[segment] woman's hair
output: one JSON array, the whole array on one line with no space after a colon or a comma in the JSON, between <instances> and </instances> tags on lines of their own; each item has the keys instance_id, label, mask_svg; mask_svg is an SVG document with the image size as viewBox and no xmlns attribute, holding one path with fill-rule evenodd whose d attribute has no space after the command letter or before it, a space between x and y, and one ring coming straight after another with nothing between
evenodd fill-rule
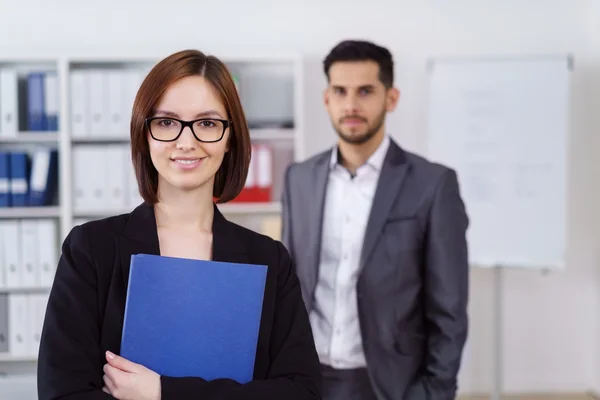
<instances>
[{"instance_id":1,"label":"woman's hair","mask_svg":"<svg viewBox=\"0 0 600 400\"><path fill-rule=\"evenodd\" d=\"M155 109L163 94L170 85L182 78L190 76L202 76L213 88L217 96L224 106L230 121L228 150L215 177L213 195L217 202L222 203L232 200L238 195L244 186L248 171L251 154L250 140L247 123L235 85L230 72L225 64L214 56L208 56L197 50L185 50L173 54L159 62L149 73L141 85L134 102L130 127L131 137L131 154L140 193L145 202L152 204L157 203L158 173L151 160L145 119L153 116Z\"/></svg>"}]
</instances>

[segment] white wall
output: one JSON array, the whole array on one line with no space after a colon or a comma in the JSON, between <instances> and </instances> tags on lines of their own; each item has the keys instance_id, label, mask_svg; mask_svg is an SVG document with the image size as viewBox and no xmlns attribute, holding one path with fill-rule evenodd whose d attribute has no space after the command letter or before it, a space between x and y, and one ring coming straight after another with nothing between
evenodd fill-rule
<instances>
[{"instance_id":1,"label":"white wall","mask_svg":"<svg viewBox=\"0 0 600 400\"><path fill-rule=\"evenodd\" d=\"M590 125L594 127L594 132L590 133L594 141L593 149L598 149L600 145L600 136L597 129L600 125L600 93L600 62L600 1L595 1L591 3L587 16L588 36L590 38L588 50L592 62L590 63L594 69L590 83L591 92L595 94L590 102ZM592 387L595 393L600 394L600 344L599 344L594 355L596 362L596 370ZM596 254L595 261L596 269L600 264L600 241L597 234L595 240ZM600 338L600 316L596 320L596 338ZM597 269L597 287L600 288L600 269ZM600 311L600 294L599 293L597 304ZM590 182L598 179L591 177ZM600 343L600 339L595 340ZM597 227L599 222L596 222ZM600 315L600 312L596 313Z\"/></svg>"},{"instance_id":2,"label":"white wall","mask_svg":"<svg viewBox=\"0 0 600 400\"><path fill-rule=\"evenodd\" d=\"M307 149L313 152L322 149L335 139L320 104L323 80L319 63L324 54L337 40L352 37L373 39L394 51L397 64L397 83L403 94L399 108L389 119L389 128L395 138L409 150L425 152L426 109L425 96L426 83L425 62L429 55L460 55L574 53L576 62L573 78L572 158L568 264L567 271L543 276L536 272L510 271L505 274L505 389L512 392L537 391L583 391L593 386L600 392L600 283L597 254L597 185L595 157L598 148L599 102L590 88L597 87L600 73L600 16L597 0L512 0L492 1L470 0L414 0L326 1L317 9L314 1L193 1L175 0L171 2L146 0L98 1L65 0L61 1L0 0L0 52L27 51L37 54L64 54L95 49L108 53L116 49L144 49L166 55L169 51L186 47L195 47L217 54L232 53L239 50L301 52L312 58L307 95L317 103L307 106L307 115L315 118L304 123L311 139ZM484 392L491 388L491 296L493 283L490 271L474 270L472 274L471 333L460 380L462 392Z\"/></svg>"}]
</instances>

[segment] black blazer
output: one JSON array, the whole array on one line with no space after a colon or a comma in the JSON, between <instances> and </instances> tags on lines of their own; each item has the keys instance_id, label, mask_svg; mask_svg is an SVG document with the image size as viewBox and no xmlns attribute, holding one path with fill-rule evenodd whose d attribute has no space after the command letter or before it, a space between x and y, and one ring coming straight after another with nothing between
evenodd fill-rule
<instances>
[{"instance_id":1,"label":"black blazer","mask_svg":"<svg viewBox=\"0 0 600 400\"><path fill-rule=\"evenodd\" d=\"M143 203L131 213L94 221L75 227L65 239L50 295L43 328L38 361L38 394L40 400L59 399L109 399L114 397L102 392L104 356L106 349L119 355L131 255L139 253L159 254L159 244L153 207ZM228 379L208 381L198 378L161 377L162 400L209 399L320 399L320 367L305 306L302 299L299 283L288 253L281 243L230 222L215 208L213 227L213 260L221 261L269 265L254 370L254 381L243 385Z\"/></svg>"}]
</instances>

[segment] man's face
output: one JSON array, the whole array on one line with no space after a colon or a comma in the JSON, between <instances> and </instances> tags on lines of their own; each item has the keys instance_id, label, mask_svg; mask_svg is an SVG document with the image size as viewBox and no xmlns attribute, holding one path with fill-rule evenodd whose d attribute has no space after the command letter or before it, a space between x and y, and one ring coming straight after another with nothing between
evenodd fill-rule
<instances>
[{"instance_id":1,"label":"man's face","mask_svg":"<svg viewBox=\"0 0 600 400\"><path fill-rule=\"evenodd\" d=\"M324 102L335 129L342 140L352 144L360 144L365 143L382 131L386 112L393 110L397 103L399 92L393 88L386 89L379 77L379 67L377 63L372 61L354 61L350 62L334 62L329 71L329 84L324 94Z\"/></svg>"}]
</instances>

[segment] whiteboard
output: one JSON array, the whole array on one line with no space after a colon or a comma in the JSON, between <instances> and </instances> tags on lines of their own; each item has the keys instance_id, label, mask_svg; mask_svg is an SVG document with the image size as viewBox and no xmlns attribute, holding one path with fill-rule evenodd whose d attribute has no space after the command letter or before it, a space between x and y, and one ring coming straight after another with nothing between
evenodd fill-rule
<instances>
[{"instance_id":1,"label":"whiteboard","mask_svg":"<svg viewBox=\"0 0 600 400\"><path fill-rule=\"evenodd\" d=\"M569 111L571 58L567 56L496 59L461 59L432 60L429 66L428 158L457 170L461 193L466 205L470 221L467 237L471 265L482 267L508 267L542 269L562 269L565 265L567 192L568 117Z\"/></svg>"}]
</instances>

